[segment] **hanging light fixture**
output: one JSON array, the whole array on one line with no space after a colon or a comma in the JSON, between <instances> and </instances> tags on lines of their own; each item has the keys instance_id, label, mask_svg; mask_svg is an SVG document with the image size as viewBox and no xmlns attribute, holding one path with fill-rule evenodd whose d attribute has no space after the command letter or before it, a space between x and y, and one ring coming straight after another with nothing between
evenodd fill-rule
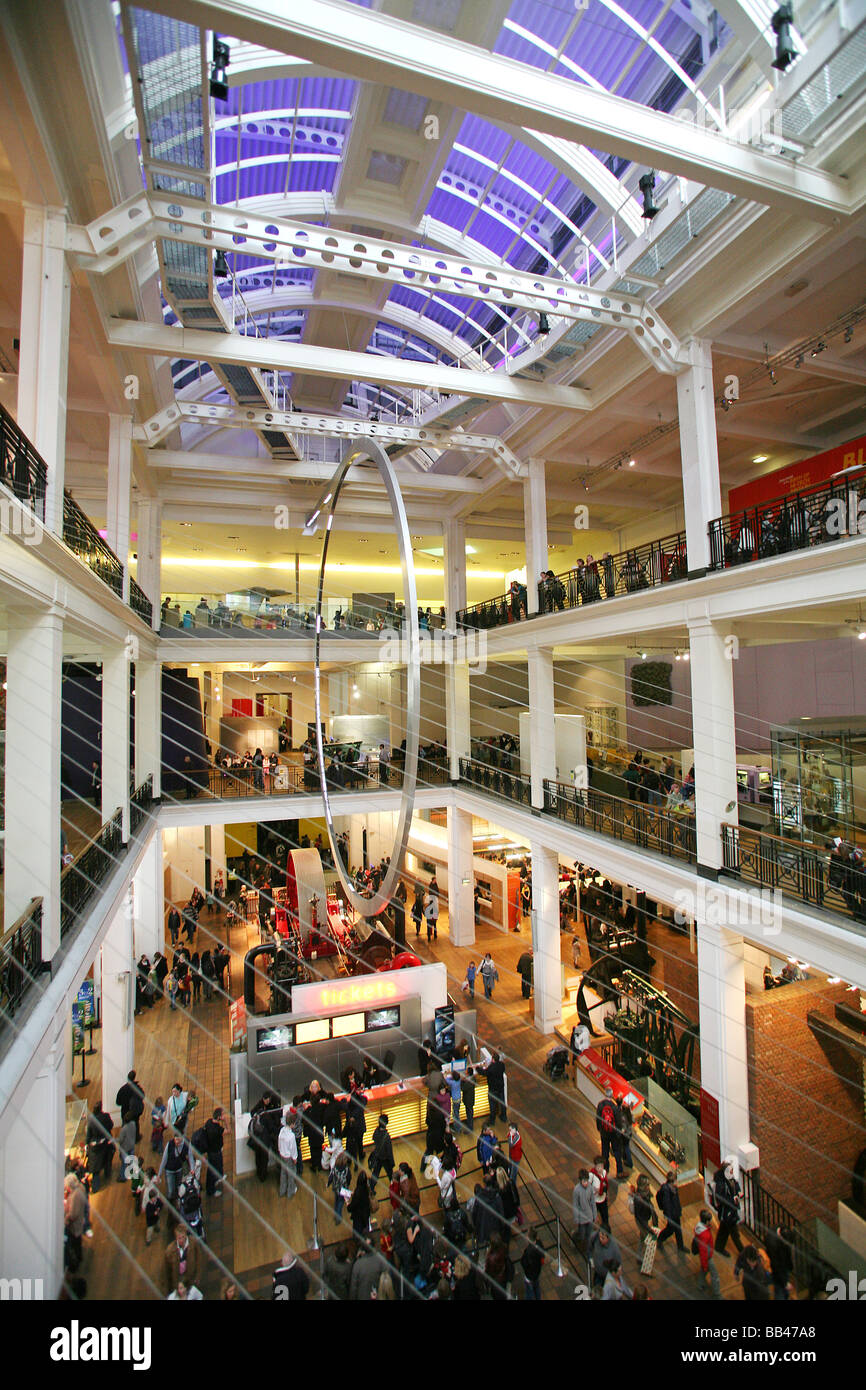
<instances>
[{"instance_id":1,"label":"hanging light fixture","mask_svg":"<svg viewBox=\"0 0 866 1390\"><path fill-rule=\"evenodd\" d=\"M214 277L218 279L223 279L228 278L230 273L225 252L221 249L216 251L214 262Z\"/></svg>"},{"instance_id":2,"label":"hanging light fixture","mask_svg":"<svg viewBox=\"0 0 866 1390\"><path fill-rule=\"evenodd\" d=\"M538 336L547 336L550 331L550 326L548 317L545 312L541 312L538 317Z\"/></svg>"},{"instance_id":3,"label":"hanging light fixture","mask_svg":"<svg viewBox=\"0 0 866 1390\"><path fill-rule=\"evenodd\" d=\"M791 35L791 27L793 23L793 10L790 4L784 3L776 10L771 19L772 28L776 36L776 52L771 66L784 73L798 54Z\"/></svg>"},{"instance_id":4,"label":"hanging light fixture","mask_svg":"<svg viewBox=\"0 0 866 1390\"><path fill-rule=\"evenodd\" d=\"M210 74L210 96L217 100L228 101L228 88L226 70L230 61L230 50L228 44L221 40L214 34L213 39L212 62Z\"/></svg>"},{"instance_id":5,"label":"hanging light fixture","mask_svg":"<svg viewBox=\"0 0 866 1390\"><path fill-rule=\"evenodd\" d=\"M652 195L655 185L655 171L649 171L640 177L638 185L643 198L642 218L649 220L653 219L657 214L659 210L654 204Z\"/></svg>"}]
</instances>

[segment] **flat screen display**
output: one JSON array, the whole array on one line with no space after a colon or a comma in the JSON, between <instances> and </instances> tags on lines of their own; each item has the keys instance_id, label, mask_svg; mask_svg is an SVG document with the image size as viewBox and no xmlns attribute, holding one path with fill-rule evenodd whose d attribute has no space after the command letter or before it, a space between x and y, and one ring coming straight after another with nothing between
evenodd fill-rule
<instances>
[{"instance_id":1,"label":"flat screen display","mask_svg":"<svg viewBox=\"0 0 866 1390\"><path fill-rule=\"evenodd\" d=\"M370 1032L388 1028L400 1026L400 1006L391 1006L367 1011L365 1017L365 1031Z\"/></svg>"},{"instance_id":2,"label":"flat screen display","mask_svg":"<svg viewBox=\"0 0 866 1390\"><path fill-rule=\"evenodd\" d=\"M331 1020L327 1018L319 1020L311 1020L304 1022L300 1022L295 1026L296 1044L301 1045L325 1040L329 1038Z\"/></svg>"},{"instance_id":3,"label":"flat screen display","mask_svg":"<svg viewBox=\"0 0 866 1390\"><path fill-rule=\"evenodd\" d=\"M453 1054L455 1043L455 1032L454 1009L452 1005L436 1008L434 1015L434 1049L437 1055L444 1058L450 1058Z\"/></svg>"},{"instance_id":4,"label":"flat screen display","mask_svg":"<svg viewBox=\"0 0 866 1390\"><path fill-rule=\"evenodd\" d=\"M286 1048L292 1045L294 1040L293 1035L294 1030L293 1025L286 1024L258 1030L256 1038L256 1049L258 1054Z\"/></svg>"},{"instance_id":5,"label":"flat screen display","mask_svg":"<svg viewBox=\"0 0 866 1390\"><path fill-rule=\"evenodd\" d=\"M332 1018L332 1037L336 1038L363 1033L365 1029L365 1014L360 1012Z\"/></svg>"},{"instance_id":6,"label":"flat screen display","mask_svg":"<svg viewBox=\"0 0 866 1390\"><path fill-rule=\"evenodd\" d=\"M456 1059L451 1062L450 1067L451 1073L458 1074L465 1072L467 1068L467 1062L465 1058L461 1059Z\"/></svg>"}]
</instances>

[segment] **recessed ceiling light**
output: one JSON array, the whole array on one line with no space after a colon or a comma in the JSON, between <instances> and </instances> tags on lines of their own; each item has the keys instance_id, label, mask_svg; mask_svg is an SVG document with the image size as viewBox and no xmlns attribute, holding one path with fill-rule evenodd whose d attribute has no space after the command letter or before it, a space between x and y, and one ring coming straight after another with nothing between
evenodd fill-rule
<instances>
[{"instance_id":1,"label":"recessed ceiling light","mask_svg":"<svg viewBox=\"0 0 866 1390\"><path fill-rule=\"evenodd\" d=\"M227 539L239 539L239 535L233 535L229 534L231 535L227 535Z\"/></svg>"},{"instance_id":2,"label":"recessed ceiling light","mask_svg":"<svg viewBox=\"0 0 866 1390\"><path fill-rule=\"evenodd\" d=\"M192 523L188 522L181 522L180 525L182 527L188 528L192 526Z\"/></svg>"},{"instance_id":3,"label":"recessed ceiling light","mask_svg":"<svg viewBox=\"0 0 866 1390\"><path fill-rule=\"evenodd\" d=\"M358 537L358 543L364 544L368 543L368 538L364 537L360 537L359 539Z\"/></svg>"},{"instance_id":4,"label":"recessed ceiling light","mask_svg":"<svg viewBox=\"0 0 866 1390\"><path fill-rule=\"evenodd\" d=\"M631 459L629 462L629 467L633 467L637 464L635 459Z\"/></svg>"},{"instance_id":5,"label":"recessed ceiling light","mask_svg":"<svg viewBox=\"0 0 866 1390\"><path fill-rule=\"evenodd\" d=\"M752 463L759 464L768 461L769 456L762 454L760 454L752 457Z\"/></svg>"}]
</instances>

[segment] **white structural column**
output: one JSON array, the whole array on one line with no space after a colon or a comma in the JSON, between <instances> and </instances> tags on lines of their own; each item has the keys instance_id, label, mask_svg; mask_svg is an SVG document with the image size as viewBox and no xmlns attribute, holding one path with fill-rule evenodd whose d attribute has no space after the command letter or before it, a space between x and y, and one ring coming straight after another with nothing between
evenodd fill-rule
<instances>
[{"instance_id":1,"label":"white structural column","mask_svg":"<svg viewBox=\"0 0 866 1390\"><path fill-rule=\"evenodd\" d=\"M470 681L469 666L466 661L452 661L446 668L446 737L449 760L449 776L456 780L460 774L460 759L469 757L471 752L470 731Z\"/></svg>"},{"instance_id":2,"label":"white structural column","mask_svg":"<svg viewBox=\"0 0 866 1390\"><path fill-rule=\"evenodd\" d=\"M60 851L61 817L60 788L61 687L63 622L59 614L8 610L5 789L6 805L4 901L4 920L7 931L35 897L42 897L42 959L51 959L60 945Z\"/></svg>"},{"instance_id":3,"label":"white structural column","mask_svg":"<svg viewBox=\"0 0 866 1390\"><path fill-rule=\"evenodd\" d=\"M67 219L63 208L24 206L21 321L18 387L18 424L47 465L46 524L55 534L62 535L65 456L70 280L65 251Z\"/></svg>"},{"instance_id":4,"label":"white structural column","mask_svg":"<svg viewBox=\"0 0 866 1390\"><path fill-rule=\"evenodd\" d=\"M155 631L159 629L161 604L161 540L162 506L158 501L149 500L138 502L136 553L138 557L136 575L137 583L151 602L153 609L152 625Z\"/></svg>"},{"instance_id":5,"label":"white structural column","mask_svg":"<svg viewBox=\"0 0 866 1390\"><path fill-rule=\"evenodd\" d=\"M706 618L688 619L696 798L697 862L706 869L718 870L722 864L721 827L724 821L735 825L738 819L733 664L737 650L736 637L721 631Z\"/></svg>"},{"instance_id":6,"label":"white structural column","mask_svg":"<svg viewBox=\"0 0 866 1390\"><path fill-rule=\"evenodd\" d=\"M134 890L131 883L112 921L101 948L102 1068L102 1100L104 1108L111 1114L117 1092L134 1065L134 1028L135 964L133 930L134 914Z\"/></svg>"},{"instance_id":7,"label":"white structural column","mask_svg":"<svg viewBox=\"0 0 866 1390\"><path fill-rule=\"evenodd\" d=\"M109 417L108 478L107 499L107 542L123 565L123 600L128 603L130 588L129 560L132 446L132 422L129 416L111 413Z\"/></svg>"},{"instance_id":8,"label":"white structural column","mask_svg":"<svg viewBox=\"0 0 866 1390\"><path fill-rule=\"evenodd\" d=\"M165 916L163 908L163 872L162 833L157 827L141 859L133 881L133 954L136 961L143 953L152 959L155 952L163 950L165 931Z\"/></svg>"},{"instance_id":9,"label":"white structural column","mask_svg":"<svg viewBox=\"0 0 866 1390\"><path fill-rule=\"evenodd\" d=\"M135 786L139 788L149 775L153 780L153 796L158 797L161 793L161 662L152 658L140 658L135 661L135 715L134 778Z\"/></svg>"},{"instance_id":10,"label":"white structural column","mask_svg":"<svg viewBox=\"0 0 866 1390\"><path fill-rule=\"evenodd\" d=\"M532 903L533 988L535 1005L535 1025L542 1033L551 1033L562 1020L562 979L559 908L559 868L557 852L537 843L531 843L532 882Z\"/></svg>"},{"instance_id":11,"label":"white structural column","mask_svg":"<svg viewBox=\"0 0 866 1390\"><path fill-rule=\"evenodd\" d=\"M44 1064L19 1105L12 1101L16 1115L0 1147L0 1269L5 1279L42 1280L42 1287L30 1285L29 1298L57 1299L63 1275L63 1219L65 1080L66 1065L64 1041L65 1012L56 1019L58 1031Z\"/></svg>"},{"instance_id":12,"label":"white structural column","mask_svg":"<svg viewBox=\"0 0 866 1390\"><path fill-rule=\"evenodd\" d=\"M530 746L531 794L531 805L537 809L544 809L544 780L556 778L555 726L554 721L554 677L553 654L549 648L527 653L528 677Z\"/></svg>"},{"instance_id":13,"label":"white structural column","mask_svg":"<svg viewBox=\"0 0 866 1390\"><path fill-rule=\"evenodd\" d=\"M129 838L129 794L130 670L127 645L115 642L104 649L102 667L102 823L106 823L118 809L122 809L122 834L124 842Z\"/></svg>"},{"instance_id":14,"label":"white structural column","mask_svg":"<svg viewBox=\"0 0 866 1390\"><path fill-rule=\"evenodd\" d=\"M529 474L524 481L524 514L526 541L527 605L528 613L538 613L538 586L541 573L548 568L548 543L545 466L544 459L531 457L528 464Z\"/></svg>"},{"instance_id":15,"label":"white structural column","mask_svg":"<svg viewBox=\"0 0 866 1390\"><path fill-rule=\"evenodd\" d=\"M455 658L466 654L459 651L464 639L445 645L446 721L446 740L449 757L449 774L452 779L458 778L460 757L469 758L471 749L470 734L470 675L468 662ZM467 606L465 525L461 522L450 520L443 525L446 625L448 633L457 633L456 614Z\"/></svg>"},{"instance_id":16,"label":"white structural column","mask_svg":"<svg viewBox=\"0 0 866 1390\"><path fill-rule=\"evenodd\" d=\"M454 946L469 946L475 941L472 815L464 810L449 806L447 814L448 856L447 882L450 938Z\"/></svg>"},{"instance_id":17,"label":"white structural column","mask_svg":"<svg viewBox=\"0 0 866 1390\"><path fill-rule=\"evenodd\" d=\"M704 571L710 562L708 523L721 514L721 497L712 369L711 343L703 339L691 339L684 346L690 365L677 376L677 395L683 483L683 496L689 571Z\"/></svg>"},{"instance_id":18,"label":"white structural column","mask_svg":"<svg viewBox=\"0 0 866 1390\"><path fill-rule=\"evenodd\" d=\"M702 1091L718 1103L721 1159L729 1155L745 1160L744 1166L755 1166L754 1155L749 1156L746 1146L750 1144L745 999L744 944L742 936L721 926L708 926L699 916L697 923L697 947Z\"/></svg>"},{"instance_id":19,"label":"white structural column","mask_svg":"<svg viewBox=\"0 0 866 1390\"><path fill-rule=\"evenodd\" d=\"M456 630L456 613L467 606L466 548L465 524L458 520L447 520L443 526L443 540L445 595L447 629L452 632Z\"/></svg>"}]
</instances>

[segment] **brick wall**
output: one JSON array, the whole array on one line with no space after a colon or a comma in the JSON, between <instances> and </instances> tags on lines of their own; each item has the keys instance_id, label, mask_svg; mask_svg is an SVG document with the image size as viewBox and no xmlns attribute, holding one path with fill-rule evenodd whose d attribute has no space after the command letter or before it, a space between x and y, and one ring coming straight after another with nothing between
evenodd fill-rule
<instances>
[{"instance_id":1,"label":"brick wall","mask_svg":"<svg viewBox=\"0 0 866 1390\"><path fill-rule=\"evenodd\" d=\"M808 1025L807 1014L813 1010L833 1017L834 1003L856 999L843 985L828 985L822 977L747 997L746 1012L751 1134L760 1151L761 1180L768 1191L803 1221L816 1215L836 1228L837 1199L850 1195L852 1165L865 1146L862 1063L841 1044L825 1038L818 1040Z\"/></svg>"},{"instance_id":2,"label":"brick wall","mask_svg":"<svg viewBox=\"0 0 866 1390\"><path fill-rule=\"evenodd\" d=\"M651 975L652 983L669 995L672 1001L690 1020L697 1023L699 1018L697 956L689 953L689 934L674 930L660 921L654 920L648 926L647 945L656 962ZM699 1044L695 1045L692 1075L694 1082L699 1085L701 1073ZM678 1037L681 1030L677 1024L676 1030Z\"/></svg>"}]
</instances>

